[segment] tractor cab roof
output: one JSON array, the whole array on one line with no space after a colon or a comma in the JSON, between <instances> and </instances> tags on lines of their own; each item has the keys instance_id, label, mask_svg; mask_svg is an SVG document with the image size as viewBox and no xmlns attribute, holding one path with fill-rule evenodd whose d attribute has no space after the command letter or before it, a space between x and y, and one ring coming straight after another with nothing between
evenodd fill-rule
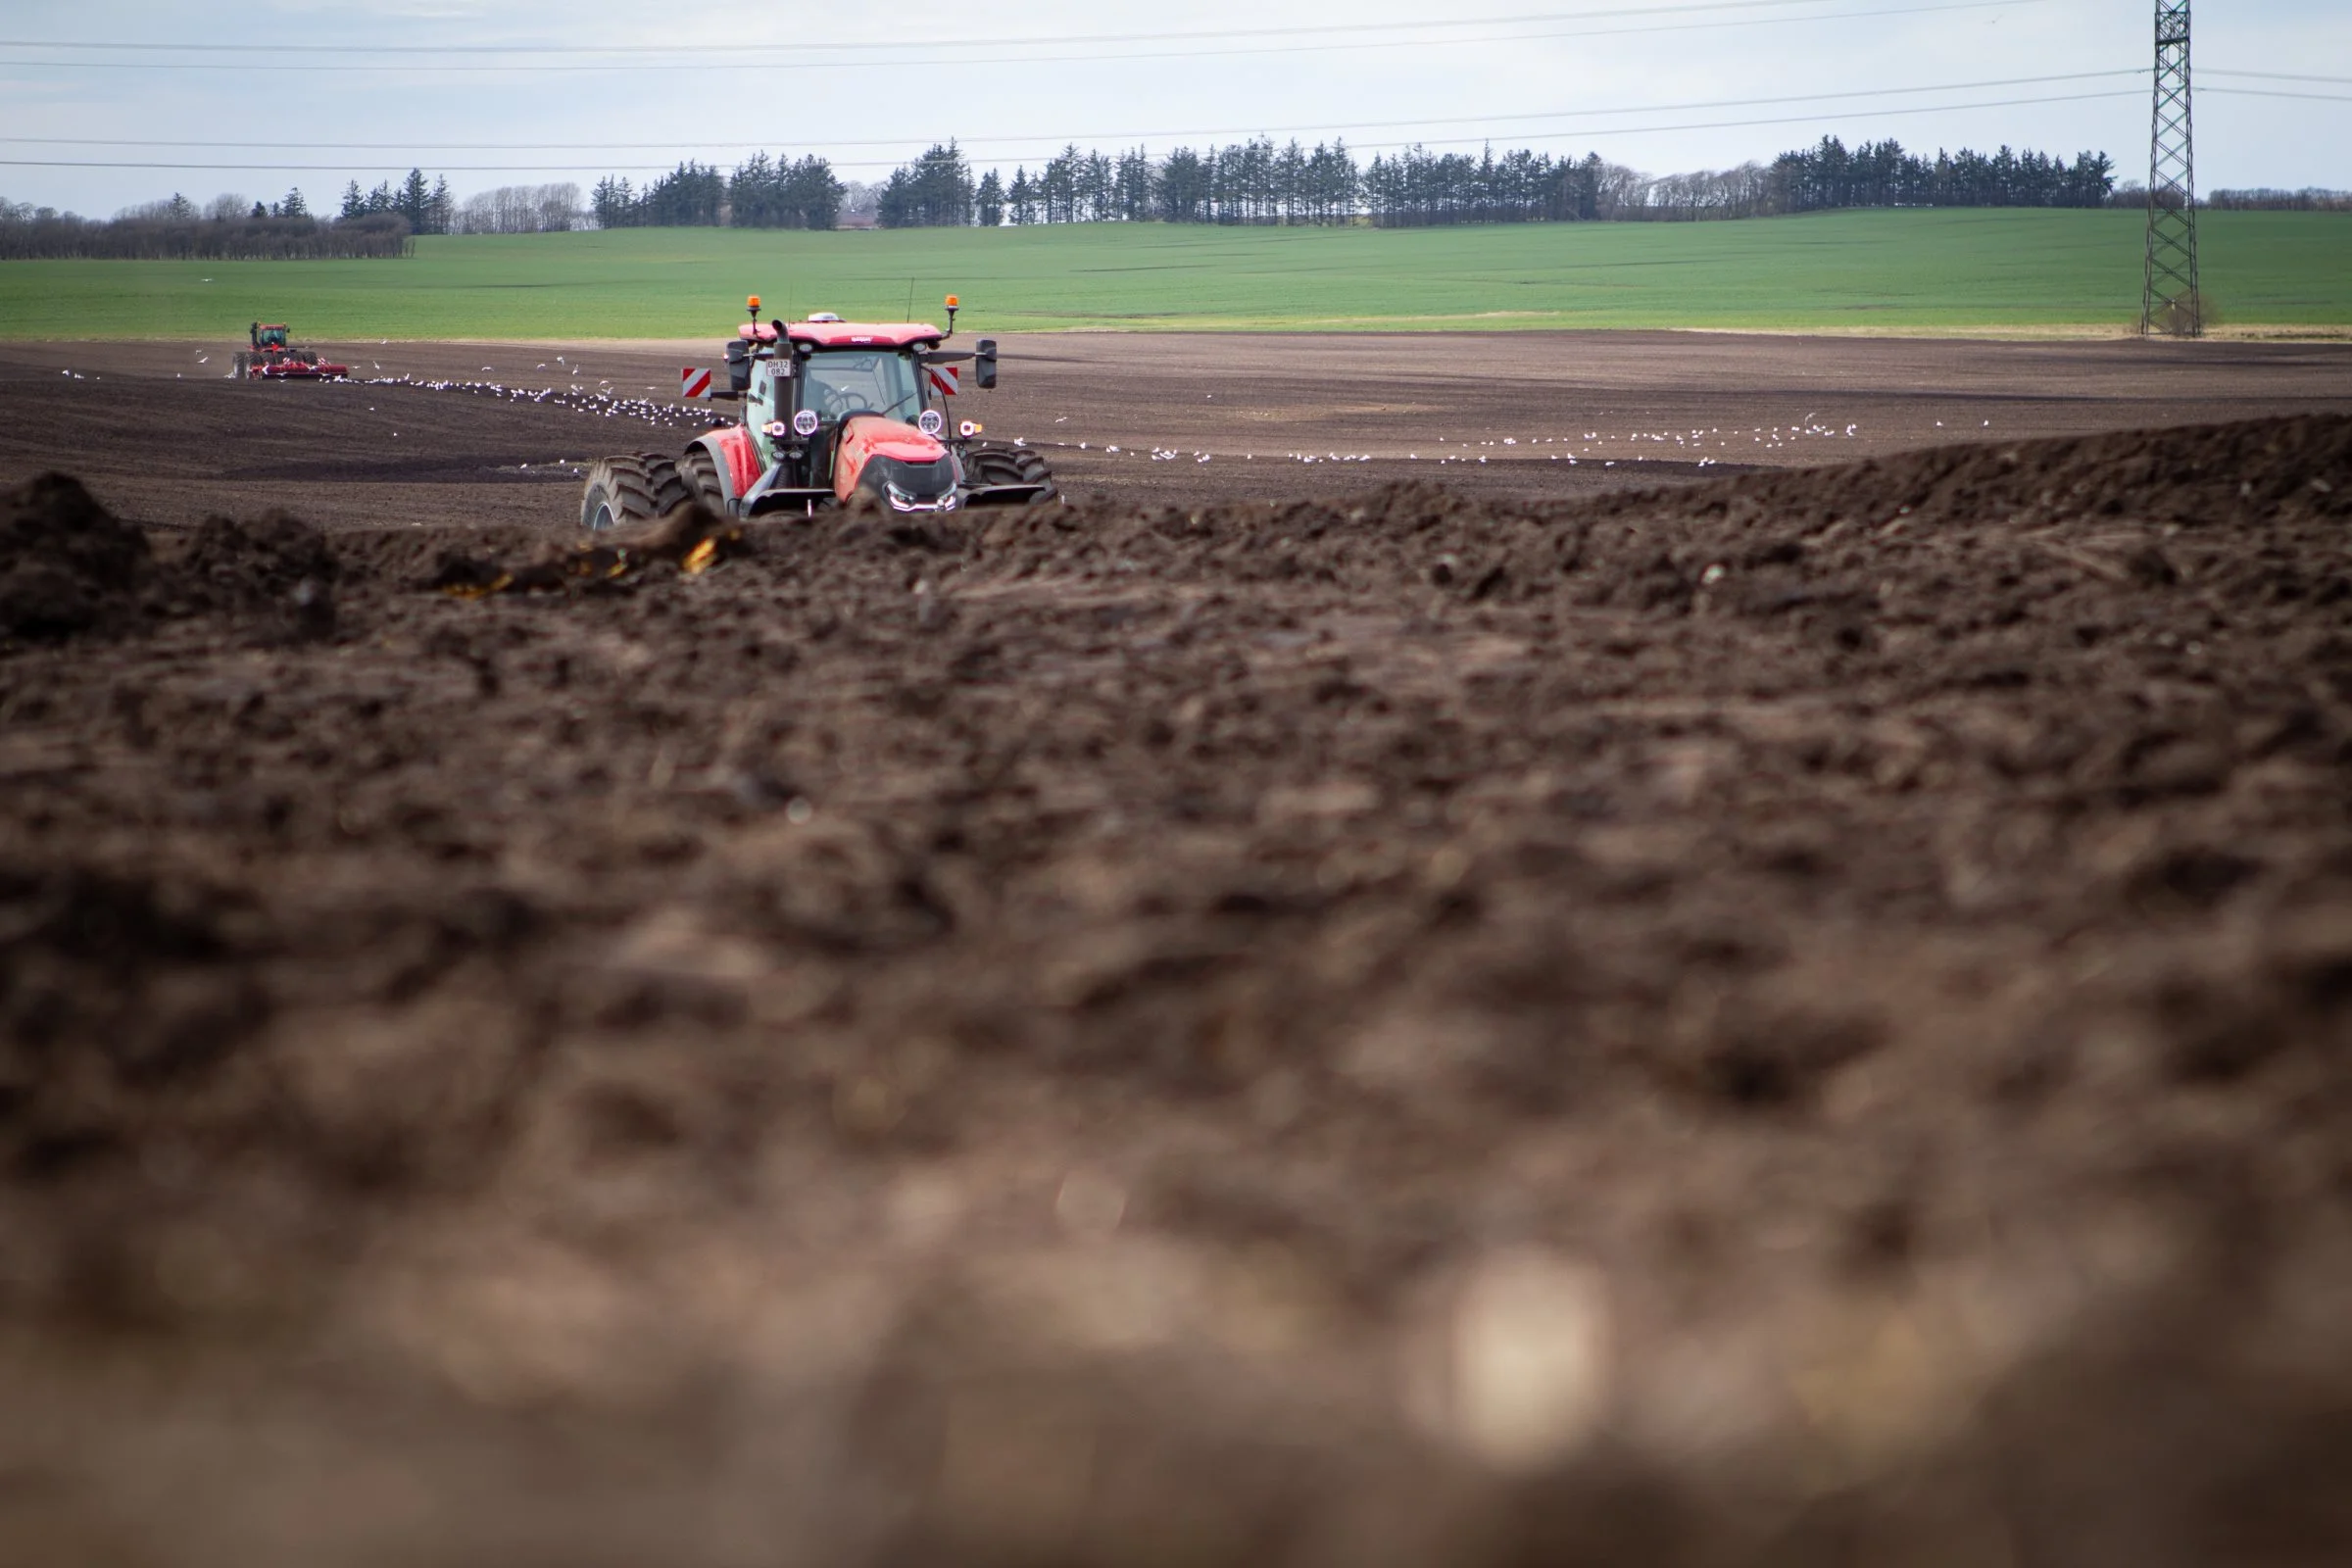
<instances>
[{"instance_id":1,"label":"tractor cab roof","mask_svg":"<svg viewBox=\"0 0 2352 1568\"><path fill-rule=\"evenodd\" d=\"M879 348L897 349L937 344L944 335L938 326L919 322L852 322L821 317L786 325L781 335L791 342L828 349L851 348ZM773 326L746 324L738 328L739 337L764 344L775 343L780 335Z\"/></svg>"}]
</instances>

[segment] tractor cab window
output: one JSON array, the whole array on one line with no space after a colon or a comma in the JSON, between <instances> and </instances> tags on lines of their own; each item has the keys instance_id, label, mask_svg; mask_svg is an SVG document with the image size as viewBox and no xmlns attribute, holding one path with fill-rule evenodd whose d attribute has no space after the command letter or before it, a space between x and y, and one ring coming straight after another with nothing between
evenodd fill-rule
<instances>
[{"instance_id":1,"label":"tractor cab window","mask_svg":"<svg viewBox=\"0 0 2352 1568\"><path fill-rule=\"evenodd\" d=\"M814 410L829 422L855 413L871 412L894 419L910 420L922 410L917 368L907 354L893 350L836 350L816 352L806 363L801 407Z\"/></svg>"},{"instance_id":2,"label":"tractor cab window","mask_svg":"<svg viewBox=\"0 0 2352 1568\"><path fill-rule=\"evenodd\" d=\"M269 327L262 330L259 335L259 341L262 346L286 347L289 340L288 330L283 327Z\"/></svg>"}]
</instances>

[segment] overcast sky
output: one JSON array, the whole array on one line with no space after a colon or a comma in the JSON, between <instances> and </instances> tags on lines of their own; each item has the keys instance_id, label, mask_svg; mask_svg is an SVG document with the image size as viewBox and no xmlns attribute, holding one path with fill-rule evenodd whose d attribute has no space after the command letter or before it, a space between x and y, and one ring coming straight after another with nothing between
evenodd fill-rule
<instances>
[{"instance_id":1,"label":"overcast sky","mask_svg":"<svg viewBox=\"0 0 2352 1568\"><path fill-rule=\"evenodd\" d=\"M1916 149L2001 144L2110 152L2125 177L2146 177L2152 0L1459 0L1460 17L1434 24L1426 0L1200 0L1182 7L1123 0L649 8L636 0L10 0L0 11L0 196L98 215L179 191L201 202L225 190L271 198L298 184L316 207L417 164L465 194L499 185L643 175L689 156L728 168L755 149L827 155L843 178L875 179L933 140L958 136L980 167L1036 166L1065 139L1106 148L1342 135L1363 155L1416 139L1436 149L1520 146L1603 157L1653 172L1731 166L1836 133L1849 142L1891 136ZM2196 19L2198 186L2352 186L2352 0L2209 0Z\"/></svg>"}]
</instances>

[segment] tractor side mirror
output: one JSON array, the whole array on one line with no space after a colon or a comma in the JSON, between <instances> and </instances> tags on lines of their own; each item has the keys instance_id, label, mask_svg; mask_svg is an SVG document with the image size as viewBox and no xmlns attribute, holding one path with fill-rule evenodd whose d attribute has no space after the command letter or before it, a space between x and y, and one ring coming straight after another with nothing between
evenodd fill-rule
<instances>
[{"instance_id":1,"label":"tractor side mirror","mask_svg":"<svg viewBox=\"0 0 2352 1568\"><path fill-rule=\"evenodd\" d=\"M978 387L983 390L994 390L998 380L997 343L992 339L981 339L976 345L974 360L975 380Z\"/></svg>"},{"instance_id":2,"label":"tractor side mirror","mask_svg":"<svg viewBox=\"0 0 2352 1568\"><path fill-rule=\"evenodd\" d=\"M751 372L750 345L740 338L726 342L725 351L730 390L738 394L746 392L750 386Z\"/></svg>"}]
</instances>

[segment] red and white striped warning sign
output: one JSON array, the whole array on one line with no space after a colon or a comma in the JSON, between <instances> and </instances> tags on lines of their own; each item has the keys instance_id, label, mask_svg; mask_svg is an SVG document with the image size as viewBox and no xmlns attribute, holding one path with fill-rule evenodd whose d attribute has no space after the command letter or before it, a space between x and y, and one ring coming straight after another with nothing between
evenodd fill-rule
<instances>
[{"instance_id":1,"label":"red and white striped warning sign","mask_svg":"<svg viewBox=\"0 0 2352 1568\"><path fill-rule=\"evenodd\" d=\"M687 399L705 398L709 395L711 382L711 372L706 368L685 368L681 372L681 397Z\"/></svg>"},{"instance_id":2,"label":"red and white striped warning sign","mask_svg":"<svg viewBox=\"0 0 2352 1568\"><path fill-rule=\"evenodd\" d=\"M959 366L951 364L928 367L932 386L943 396L954 396L959 391Z\"/></svg>"}]
</instances>

